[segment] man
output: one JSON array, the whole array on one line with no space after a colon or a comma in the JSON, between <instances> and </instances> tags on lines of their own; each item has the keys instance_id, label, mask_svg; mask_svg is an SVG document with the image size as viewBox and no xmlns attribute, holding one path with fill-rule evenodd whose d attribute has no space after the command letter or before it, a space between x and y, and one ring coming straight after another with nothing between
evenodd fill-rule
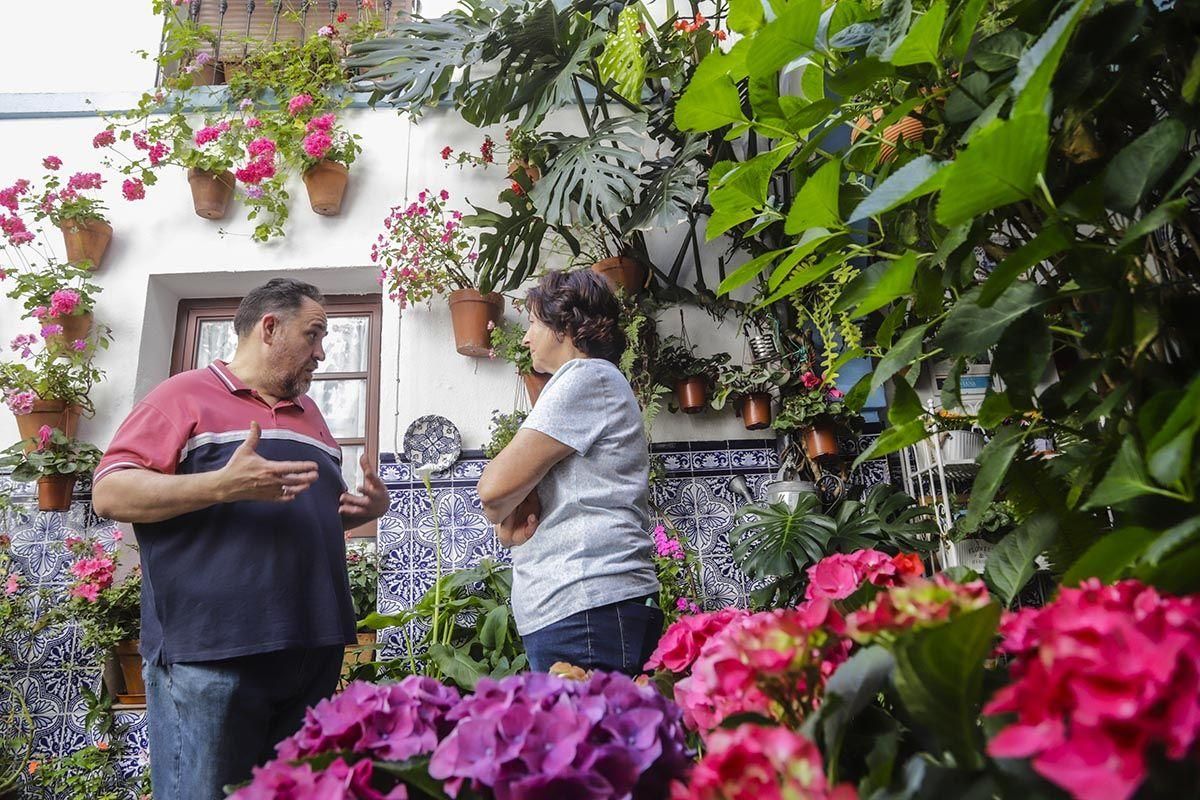
<instances>
[{"instance_id":1,"label":"man","mask_svg":"<svg viewBox=\"0 0 1200 800\"><path fill-rule=\"evenodd\" d=\"M365 479L357 494L345 491L340 468L341 452L314 402L305 395L323 353L327 322L319 290L297 280L274 279L247 294L233 320L239 343L233 360L172 376L138 403L119 429L94 476L93 506L101 517L133 523L140 549L143 576L141 644L147 691L153 794L164 800L220 800L223 785L249 780L252 767L272 757L274 744L299 728L305 709L335 691L346 643L355 642L355 624L345 566L344 531L378 518L388 507L387 491L364 455L361 462Z\"/></svg>"}]
</instances>

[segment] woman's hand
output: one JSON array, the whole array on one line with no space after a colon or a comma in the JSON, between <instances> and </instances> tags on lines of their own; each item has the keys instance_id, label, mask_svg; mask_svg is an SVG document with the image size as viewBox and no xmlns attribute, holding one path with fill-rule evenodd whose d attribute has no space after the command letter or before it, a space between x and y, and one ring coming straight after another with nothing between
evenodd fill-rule
<instances>
[{"instance_id":1,"label":"woman's hand","mask_svg":"<svg viewBox=\"0 0 1200 800\"><path fill-rule=\"evenodd\" d=\"M502 545L509 548L518 546L529 540L533 535L540 520L541 507L538 493L536 488L519 504L509 516L496 525L496 531L498 539Z\"/></svg>"}]
</instances>

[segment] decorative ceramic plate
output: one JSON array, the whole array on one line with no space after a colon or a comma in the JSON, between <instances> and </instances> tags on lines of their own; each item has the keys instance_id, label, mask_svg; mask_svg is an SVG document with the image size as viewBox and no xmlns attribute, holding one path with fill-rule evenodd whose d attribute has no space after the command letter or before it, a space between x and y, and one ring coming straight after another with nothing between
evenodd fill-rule
<instances>
[{"instance_id":1,"label":"decorative ceramic plate","mask_svg":"<svg viewBox=\"0 0 1200 800\"><path fill-rule=\"evenodd\" d=\"M404 450L407 460L416 468L430 466L440 473L449 470L461 455L461 436L459 431L451 421L438 415L427 415L419 418L410 424L404 436Z\"/></svg>"}]
</instances>

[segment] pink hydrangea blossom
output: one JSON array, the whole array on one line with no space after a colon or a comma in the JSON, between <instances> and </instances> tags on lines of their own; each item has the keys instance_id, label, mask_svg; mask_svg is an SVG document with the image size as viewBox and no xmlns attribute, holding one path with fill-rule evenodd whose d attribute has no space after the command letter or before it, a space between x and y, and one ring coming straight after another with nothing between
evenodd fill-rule
<instances>
[{"instance_id":1,"label":"pink hydrangea blossom","mask_svg":"<svg viewBox=\"0 0 1200 800\"><path fill-rule=\"evenodd\" d=\"M1155 750L1176 761L1196 758L1200 724L1200 595L1173 598L1132 579L1105 587L1092 578L1076 589L1063 588L1055 601L1040 609L1024 609L1003 618L1001 651L1012 657L1010 683L998 691L984 708L984 714L1015 714L1015 720L992 739L987 749L994 758L1029 758L1035 771L1081 800L1125 800L1136 793L1147 773L1146 755Z\"/></svg>"},{"instance_id":2,"label":"pink hydrangea blossom","mask_svg":"<svg viewBox=\"0 0 1200 800\"><path fill-rule=\"evenodd\" d=\"M665 631L645 667L647 670L666 669L677 674L682 674L688 671L694 663L705 643L733 621L748 614L744 609L727 608L714 612L682 617Z\"/></svg>"},{"instance_id":3,"label":"pink hydrangea blossom","mask_svg":"<svg viewBox=\"0 0 1200 800\"><path fill-rule=\"evenodd\" d=\"M62 167L62 160L58 156L52 155L48 155L42 160L43 167L52 171L56 171Z\"/></svg>"},{"instance_id":4,"label":"pink hydrangea blossom","mask_svg":"<svg viewBox=\"0 0 1200 800\"><path fill-rule=\"evenodd\" d=\"M95 135L92 142L93 147L97 149L111 145L115 142L115 133L111 130L105 130Z\"/></svg>"},{"instance_id":5,"label":"pink hydrangea blossom","mask_svg":"<svg viewBox=\"0 0 1200 800\"><path fill-rule=\"evenodd\" d=\"M312 106L314 102L312 97L307 94L298 94L290 99L287 105L288 112L291 116L295 116L304 110Z\"/></svg>"},{"instance_id":6,"label":"pink hydrangea blossom","mask_svg":"<svg viewBox=\"0 0 1200 800\"><path fill-rule=\"evenodd\" d=\"M850 637L862 644L878 640L890 641L900 632L937 626L957 615L987 606L991 601L985 584L980 580L960 585L939 572L930 579L910 577L903 583L880 592L867 606L851 614L847 619Z\"/></svg>"},{"instance_id":7,"label":"pink hydrangea blossom","mask_svg":"<svg viewBox=\"0 0 1200 800\"><path fill-rule=\"evenodd\" d=\"M707 740L707 751L695 768L686 786L678 782L672 785L671 800L856 800L857 792L850 784L829 787L820 750L811 740L784 727L767 727L744 723L731 730L714 731Z\"/></svg>"},{"instance_id":8,"label":"pink hydrangea blossom","mask_svg":"<svg viewBox=\"0 0 1200 800\"><path fill-rule=\"evenodd\" d=\"M861 550L851 553L836 553L825 558L807 569L809 581L806 591L806 599L827 598L835 601L849 597L866 581L878 586L893 586L906 576L923 574L923 565L919 557L914 554L902 554L894 557L875 550Z\"/></svg>"},{"instance_id":9,"label":"pink hydrangea blossom","mask_svg":"<svg viewBox=\"0 0 1200 800\"><path fill-rule=\"evenodd\" d=\"M305 136L302 142L302 146L306 154L311 158L318 160L324 158L332 146L332 140L328 133L319 130Z\"/></svg>"},{"instance_id":10,"label":"pink hydrangea blossom","mask_svg":"<svg viewBox=\"0 0 1200 800\"><path fill-rule=\"evenodd\" d=\"M125 199L129 201L135 201L145 198L145 188L142 180L135 178L124 179L122 186L122 193Z\"/></svg>"}]
</instances>

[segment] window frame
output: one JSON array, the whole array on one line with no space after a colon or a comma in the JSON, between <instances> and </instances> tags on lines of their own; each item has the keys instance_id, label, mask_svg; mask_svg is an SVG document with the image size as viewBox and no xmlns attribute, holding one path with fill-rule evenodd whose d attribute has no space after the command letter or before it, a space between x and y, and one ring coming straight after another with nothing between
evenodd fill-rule
<instances>
[{"instance_id":1,"label":"window frame","mask_svg":"<svg viewBox=\"0 0 1200 800\"><path fill-rule=\"evenodd\" d=\"M379 464L379 442L382 334L382 295L369 294L365 295L327 295L323 304L328 316L368 316L368 369L364 372L335 372L319 373L318 380L350 379L355 380L366 379L366 410L365 437L336 438L340 446L363 446L370 464ZM241 298L184 298L178 303L170 369L171 375L190 369L207 366L194 364L202 322L232 320ZM348 538L375 538L378 524L373 522L346 532Z\"/></svg>"}]
</instances>

